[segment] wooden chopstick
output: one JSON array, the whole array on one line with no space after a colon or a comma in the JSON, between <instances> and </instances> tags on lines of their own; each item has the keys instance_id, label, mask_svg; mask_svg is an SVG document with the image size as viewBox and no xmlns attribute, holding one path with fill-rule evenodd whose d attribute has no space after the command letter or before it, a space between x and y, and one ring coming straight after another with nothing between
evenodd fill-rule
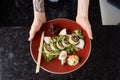
<instances>
[{"instance_id":1,"label":"wooden chopstick","mask_svg":"<svg viewBox=\"0 0 120 80\"><path fill-rule=\"evenodd\" d=\"M38 58L36 64L37 62L36 68L36 72L34 73L38 73L40 70L40 66L42 54L42 48L44 35L44 33L43 31L41 37L40 41L40 45L38 51L39 51L38 54Z\"/></svg>"}]
</instances>

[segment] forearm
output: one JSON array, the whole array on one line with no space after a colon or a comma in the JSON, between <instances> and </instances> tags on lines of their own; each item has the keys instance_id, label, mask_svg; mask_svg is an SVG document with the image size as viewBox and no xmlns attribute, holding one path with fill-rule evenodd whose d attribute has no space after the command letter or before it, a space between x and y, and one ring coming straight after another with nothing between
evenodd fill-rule
<instances>
[{"instance_id":1,"label":"forearm","mask_svg":"<svg viewBox=\"0 0 120 80\"><path fill-rule=\"evenodd\" d=\"M78 0L77 15L77 16L82 17L87 17L88 19L88 12L89 4L89 0Z\"/></svg>"},{"instance_id":2,"label":"forearm","mask_svg":"<svg viewBox=\"0 0 120 80\"><path fill-rule=\"evenodd\" d=\"M34 11L36 11L40 13L43 13L45 11L44 8L44 0L33 0L33 3Z\"/></svg>"},{"instance_id":3,"label":"forearm","mask_svg":"<svg viewBox=\"0 0 120 80\"><path fill-rule=\"evenodd\" d=\"M45 17L45 13L44 4L44 0L33 0L33 4L34 12L34 20L38 19L37 20L44 18L42 17Z\"/></svg>"}]
</instances>

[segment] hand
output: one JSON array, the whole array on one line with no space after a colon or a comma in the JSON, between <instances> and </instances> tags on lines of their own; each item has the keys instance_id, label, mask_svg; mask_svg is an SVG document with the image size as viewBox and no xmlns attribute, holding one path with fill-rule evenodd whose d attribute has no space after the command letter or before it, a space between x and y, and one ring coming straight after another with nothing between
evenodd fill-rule
<instances>
[{"instance_id":1,"label":"hand","mask_svg":"<svg viewBox=\"0 0 120 80\"><path fill-rule=\"evenodd\" d=\"M35 14L34 19L34 20L31 27L29 34L29 38L28 41L31 41L34 37L37 31L39 31L43 23L47 22L46 21L45 13L41 13L35 12L34 16Z\"/></svg>"},{"instance_id":2,"label":"hand","mask_svg":"<svg viewBox=\"0 0 120 80\"><path fill-rule=\"evenodd\" d=\"M76 20L76 22L81 25L81 26L87 33L90 39L93 39L92 34L91 26L87 17L78 17L77 15Z\"/></svg>"}]
</instances>

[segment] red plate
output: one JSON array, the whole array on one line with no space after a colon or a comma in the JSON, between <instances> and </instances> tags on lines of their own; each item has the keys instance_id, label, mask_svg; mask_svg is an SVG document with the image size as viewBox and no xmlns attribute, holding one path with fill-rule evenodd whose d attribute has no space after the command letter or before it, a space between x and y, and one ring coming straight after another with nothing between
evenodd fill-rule
<instances>
[{"instance_id":1,"label":"red plate","mask_svg":"<svg viewBox=\"0 0 120 80\"><path fill-rule=\"evenodd\" d=\"M80 57L80 61L79 64L75 65L77 66L71 66L67 65L67 64L62 66L60 60L57 59L59 58L56 58L53 60L49 62L48 63L42 55L41 68L44 69L46 71L51 72L49 73L60 74L64 74L72 72L76 70L82 66L87 60L90 54L91 46L91 42L86 32L87 31L84 31L82 27L75 22L71 20L65 19L53 19L55 20L51 20L44 24L40 30L41 31L37 32L33 40L31 41L30 46L31 54L34 61L36 62L38 55L38 51L40 40L41 35L42 31L45 31L45 36L52 36L51 31L51 27L50 29L51 24L55 26L53 27L59 27L61 29L66 28L68 33L71 33L73 30L78 29L82 30L83 35L85 38L84 37L85 41L85 45L83 49L78 51L77 55Z\"/></svg>"}]
</instances>

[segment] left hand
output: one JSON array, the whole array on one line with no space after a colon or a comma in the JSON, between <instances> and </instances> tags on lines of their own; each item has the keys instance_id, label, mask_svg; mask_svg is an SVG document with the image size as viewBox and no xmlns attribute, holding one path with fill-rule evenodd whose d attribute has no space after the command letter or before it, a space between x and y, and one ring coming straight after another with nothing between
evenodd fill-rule
<instances>
[{"instance_id":1,"label":"left hand","mask_svg":"<svg viewBox=\"0 0 120 80\"><path fill-rule=\"evenodd\" d=\"M76 22L81 25L81 26L87 33L89 38L92 39L93 39L92 34L91 26L87 17L81 17L77 16L76 18Z\"/></svg>"}]
</instances>

